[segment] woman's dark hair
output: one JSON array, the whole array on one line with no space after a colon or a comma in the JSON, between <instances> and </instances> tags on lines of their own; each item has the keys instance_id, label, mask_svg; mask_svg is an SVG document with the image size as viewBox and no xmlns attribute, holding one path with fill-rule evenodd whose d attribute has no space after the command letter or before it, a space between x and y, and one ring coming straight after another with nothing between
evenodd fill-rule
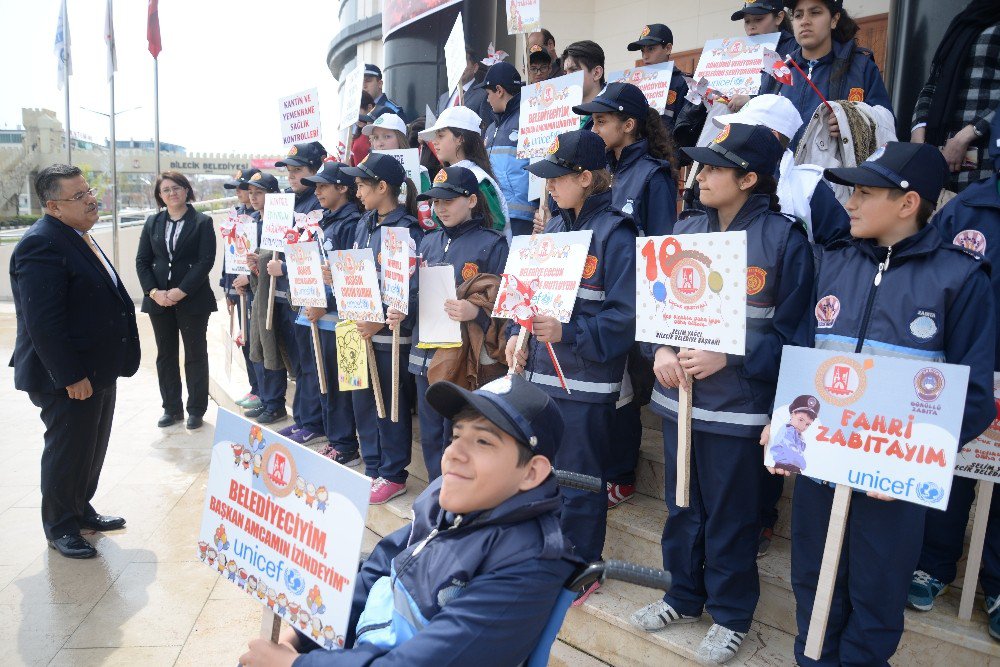
<instances>
[{"instance_id":1,"label":"woman's dark hair","mask_svg":"<svg viewBox=\"0 0 1000 667\"><path fill-rule=\"evenodd\" d=\"M345 194L348 204L353 204L362 214L364 211L363 206L357 195L357 183L352 179L348 184L341 186L346 188Z\"/></svg>"},{"instance_id":2,"label":"woman's dark hair","mask_svg":"<svg viewBox=\"0 0 1000 667\"><path fill-rule=\"evenodd\" d=\"M418 134L426 128L426 117L420 116L408 125L408 138L410 147L419 148L419 163L426 168L431 175L436 174L442 167L434 153L429 147L431 142L422 142L419 138ZM428 148L421 148L422 143Z\"/></svg>"},{"instance_id":3,"label":"woman's dark hair","mask_svg":"<svg viewBox=\"0 0 1000 667\"><path fill-rule=\"evenodd\" d=\"M592 184L584 190L584 199L597 194L601 194L611 189L613 177L608 169L591 170L592 178Z\"/></svg>"},{"instance_id":4,"label":"woman's dark hair","mask_svg":"<svg viewBox=\"0 0 1000 667\"><path fill-rule=\"evenodd\" d=\"M496 180L485 146L482 136L479 132L472 131L453 127L449 127L448 130L462 140L461 145L466 158L474 163L484 171L494 180Z\"/></svg>"},{"instance_id":5,"label":"woman's dark hair","mask_svg":"<svg viewBox=\"0 0 1000 667\"><path fill-rule=\"evenodd\" d=\"M160 208L165 208L166 206L160 194L161 186L164 180L170 180L187 190L185 202L191 202L195 201L195 195L192 187L187 177L181 173L176 171L165 171L160 174L155 181L154 190L154 197L157 203Z\"/></svg>"},{"instance_id":6,"label":"woman's dark hair","mask_svg":"<svg viewBox=\"0 0 1000 667\"><path fill-rule=\"evenodd\" d=\"M486 203L486 198L481 190L476 192L476 203L472 211L472 218L482 218L483 222L482 226L487 229L495 229L496 222L492 213Z\"/></svg>"},{"instance_id":7,"label":"woman's dark hair","mask_svg":"<svg viewBox=\"0 0 1000 667\"><path fill-rule=\"evenodd\" d=\"M397 202L405 184L406 188L406 196L403 205L408 213L413 217L417 217L417 202L416 204L417 189L410 178L405 178L403 183L397 186L385 181L391 197ZM379 181L375 179L369 179L360 179L375 189L378 185Z\"/></svg>"},{"instance_id":8,"label":"woman's dark hair","mask_svg":"<svg viewBox=\"0 0 1000 667\"><path fill-rule=\"evenodd\" d=\"M781 212L780 204L777 192L777 181L773 175L759 172L755 172L757 175L757 182L750 194L761 194L769 196L769 210L776 212ZM749 173L749 171L733 168L734 177L737 181L741 179Z\"/></svg>"},{"instance_id":9,"label":"woman's dark hair","mask_svg":"<svg viewBox=\"0 0 1000 667\"><path fill-rule=\"evenodd\" d=\"M658 112L650 106L644 119L637 119L637 137L647 139L649 146L649 154L656 159L665 160L670 164L672 175L676 175L677 163L677 149L671 133L664 125ZM620 112L615 112L615 116L623 122L633 117Z\"/></svg>"},{"instance_id":10,"label":"woman's dark hair","mask_svg":"<svg viewBox=\"0 0 1000 667\"><path fill-rule=\"evenodd\" d=\"M791 24L790 15L790 13L785 9L771 12L776 18L779 13L785 14L779 26L779 30L789 33L793 33L793 29Z\"/></svg>"},{"instance_id":11,"label":"woman's dark hair","mask_svg":"<svg viewBox=\"0 0 1000 667\"><path fill-rule=\"evenodd\" d=\"M836 9L834 4L829 0L825 0L825 3L830 10L832 16L837 13L841 15L832 33L833 40L840 43L846 43L854 40L860 30L859 26L844 8Z\"/></svg>"}]
</instances>

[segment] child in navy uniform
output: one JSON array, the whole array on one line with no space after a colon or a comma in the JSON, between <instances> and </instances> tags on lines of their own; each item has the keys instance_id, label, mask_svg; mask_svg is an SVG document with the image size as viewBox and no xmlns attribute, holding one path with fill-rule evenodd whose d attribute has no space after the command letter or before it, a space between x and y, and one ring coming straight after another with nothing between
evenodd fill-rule
<instances>
[{"instance_id":1,"label":"child in navy uniform","mask_svg":"<svg viewBox=\"0 0 1000 667\"><path fill-rule=\"evenodd\" d=\"M807 445L801 436L815 420L818 416L819 406L818 400L814 396L808 395L803 395L796 398L789 407L790 419L783 427L778 440L770 449L775 463L774 467L795 473L799 473L807 468L804 453Z\"/></svg>"},{"instance_id":2,"label":"child in navy uniform","mask_svg":"<svg viewBox=\"0 0 1000 667\"><path fill-rule=\"evenodd\" d=\"M501 275L508 257L508 245L503 233L495 230L483 201L478 195L478 180L473 172L462 167L447 167L435 176L432 188L419 196L418 200L433 200L435 212L443 227L429 233L420 241L419 254L425 266L452 266L457 287L481 274ZM428 369L437 349L419 347L419 331L415 325L407 370L415 376L422 451L430 481L440 476L442 452L450 440L451 425L429 406L424 397L428 387ZM463 327L477 326L485 333L492 326L491 311L478 307L466 299L455 299L445 302L445 311L451 319L461 322Z\"/></svg>"},{"instance_id":3,"label":"child in navy uniform","mask_svg":"<svg viewBox=\"0 0 1000 667\"><path fill-rule=\"evenodd\" d=\"M259 173L258 169L252 168L237 171L234 178L224 184L224 188L234 190L239 203L235 208L237 215L250 215L254 212L250 202L247 183L254 174ZM258 394L259 386L254 365L249 358L249 346L247 342L248 332L243 331L243 344L241 348L244 358L250 390L246 395L235 401L236 405L247 410L259 408L261 404ZM223 273L219 283L227 297L230 307L237 310L236 317L242 317L238 310L240 305L240 292L236 283L244 287L249 285L249 279L245 276L239 276L225 273L223 264ZM249 321L250 298L245 299L247 312L246 317ZM239 326L242 331L243 326L242 321Z\"/></svg>"},{"instance_id":4,"label":"child in navy uniform","mask_svg":"<svg viewBox=\"0 0 1000 667\"><path fill-rule=\"evenodd\" d=\"M969 384L959 442L963 444L983 432L995 415L992 376L995 362L996 322L988 272L979 255L942 241L938 229L926 226L947 177L947 165L938 148L929 145L890 142L857 168L827 169L825 175L832 182L855 187L846 207L851 217L853 240L823 251L817 277L815 318L808 318L817 348L965 365L969 367ZM834 491L833 486L802 475L795 482L792 519L792 579L798 628L794 654L799 665L887 664L897 648L902 633L907 592L920 552L926 508L871 492L854 491L821 659L815 662L802 654L812 612Z\"/></svg>"},{"instance_id":5,"label":"child in navy uniform","mask_svg":"<svg viewBox=\"0 0 1000 667\"><path fill-rule=\"evenodd\" d=\"M407 470L411 457L413 386L404 376L399 379L399 422L392 422L388 413L392 388L392 332L389 325L400 327L400 359L407 359L410 350L411 332L417 311L416 277L411 277L409 315L404 318L387 319L387 324L360 322L356 323L362 338L372 341L375 351L376 365L386 413L384 418L377 418L373 389L351 391L355 418L367 475L373 479L370 504L382 504L406 491ZM343 168L343 174L357 178L358 195L367 211L359 222L352 248L371 248L375 257L376 271L381 278L381 246L382 229L387 226L406 228L416 247L424 234L415 215L416 188L396 158L371 152L357 167ZM405 182L406 205L397 203ZM401 363L401 374L405 373Z\"/></svg>"},{"instance_id":6,"label":"child in navy uniform","mask_svg":"<svg viewBox=\"0 0 1000 667\"><path fill-rule=\"evenodd\" d=\"M784 149L771 131L762 125L729 125L709 147L682 149L704 167L697 177L706 211L679 220L674 230L678 234L746 230L748 274L758 278L747 284L746 352L743 356L698 350L676 350L666 345L645 346L654 356L655 386L651 409L663 418L666 499L669 515L661 539L664 567L672 572L673 587L667 596L633 613L632 621L650 633L675 623L694 622L705 608L715 621L698 649L699 659L720 665L735 655L749 629L760 593L756 561L759 525L760 451L757 445L761 427L768 422L777 381L782 346L801 342L797 335L803 314L809 308L814 269L812 252L802 225L779 213L774 176ZM676 506L678 388L687 375L694 378L689 508Z\"/></svg>"},{"instance_id":7,"label":"child in navy uniform","mask_svg":"<svg viewBox=\"0 0 1000 667\"><path fill-rule=\"evenodd\" d=\"M547 179L547 188L559 206L559 215L549 221L545 233L591 230L593 234L584 271L570 321L564 325L553 317L535 316L530 344L515 358L517 326L513 326L507 346L508 365L525 372L525 377L554 398L568 426L560 452L554 463L560 468L604 479L604 467L614 440L612 429L615 403L619 398L628 351L634 340L635 318L635 247L636 231L634 223L613 205L605 144L598 135L586 129L560 134L545 158L527 167L534 175ZM601 557L606 529L607 501L605 495L564 489L563 528L581 558L590 562ZM551 343L571 394L562 389L545 343ZM597 587L596 583L583 592L575 604L580 603Z\"/></svg>"},{"instance_id":8,"label":"child in navy uniform","mask_svg":"<svg viewBox=\"0 0 1000 667\"><path fill-rule=\"evenodd\" d=\"M555 403L545 392L517 376L506 376L472 392L442 381L429 388L426 402L445 419L454 420L453 435L441 461L445 475L432 482L414 503L414 522L383 538L358 573L344 650L325 651L303 634L285 629L278 645L263 639L253 639L239 663L252 667L325 667L389 663L419 667L443 665L522 665L537 643L561 589L578 564L559 526L561 500L551 468L563 440L563 419Z\"/></svg>"},{"instance_id":9,"label":"child in navy uniform","mask_svg":"<svg viewBox=\"0 0 1000 667\"><path fill-rule=\"evenodd\" d=\"M932 226L937 228L946 243L953 243L985 257L992 265L991 280L994 304L1000 311L1000 114L995 114L991 126L991 144L995 173L991 178L970 186L947 204L933 219ZM976 479L955 476L946 512L927 512L922 552L910 586L908 601L913 608L930 611L934 600L957 575L956 565L962 554L968 516L975 492ZM991 505L984 547L980 579L989 616L989 634L1000 641L1000 526L1000 502L994 501ZM997 348L995 372L1000 374L1000 330L996 336Z\"/></svg>"},{"instance_id":10,"label":"child in navy uniform","mask_svg":"<svg viewBox=\"0 0 1000 667\"><path fill-rule=\"evenodd\" d=\"M336 301L327 282L327 308L305 308L296 323L303 324L316 323L319 329L320 344L327 383L327 395L321 398L323 431L328 441L321 454L343 465L357 466L360 462L351 393L339 390L335 327L340 320L337 314ZM348 165L327 160L315 176L303 177L302 181L315 188L315 194L324 211L320 224L323 231L321 242L325 253L350 249L358 232L359 221L361 217L354 178L342 172ZM329 275L329 268L324 265L324 273ZM311 338L309 352L314 354Z\"/></svg>"}]
</instances>

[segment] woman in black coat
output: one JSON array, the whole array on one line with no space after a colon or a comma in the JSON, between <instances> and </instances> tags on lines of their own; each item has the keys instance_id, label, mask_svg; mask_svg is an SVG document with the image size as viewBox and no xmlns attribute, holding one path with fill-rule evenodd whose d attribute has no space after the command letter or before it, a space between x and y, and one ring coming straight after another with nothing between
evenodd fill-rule
<instances>
[{"instance_id":1,"label":"woman in black coat","mask_svg":"<svg viewBox=\"0 0 1000 667\"><path fill-rule=\"evenodd\" d=\"M207 325L210 314L217 309L216 298L209 281L209 274L215 261L216 241L213 223L210 217L199 213L189 204L195 197L188 179L181 173L168 171L161 174L156 181L154 196L162 210L148 218L142 232L136 259L138 278L145 294L141 310L150 316L157 347L156 365L164 412L158 423L158 427L166 427L184 419L179 364L178 332L183 340L188 393L187 410L187 428L199 428L208 405L208 382Z\"/></svg>"}]
</instances>

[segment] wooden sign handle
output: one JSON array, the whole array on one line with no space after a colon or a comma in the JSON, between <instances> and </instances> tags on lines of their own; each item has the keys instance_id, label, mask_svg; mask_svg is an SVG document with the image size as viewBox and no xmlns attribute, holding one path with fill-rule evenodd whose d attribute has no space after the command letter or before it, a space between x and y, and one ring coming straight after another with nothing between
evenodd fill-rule
<instances>
[{"instance_id":1,"label":"wooden sign handle","mask_svg":"<svg viewBox=\"0 0 1000 667\"><path fill-rule=\"evenodd\" d=\"M269 276L269 295L266 316L266 329L270 331L273 327L273 317L275 300L276 280L276 276ZM280 259L281 254L280 251L275 251L272 258L275 259Z\"/></svg>"},{"instance_id":2,"label":"wooden sign handle","mask_svg":"<svg viewBox=\"0 0 1000 667\"><path fill-rule=\"evenodd\" d=\"M693 404L693 384L694 378L689 375L685 374L685 378L690 388L686 388L682 384L678 389L677 450L675 504L679 507L690 507L690 487L691 465L692 432L691 415Z\"/></svg>"},{"instance_id":3,"label":"wooden sign handle","mask_svg":"<svg viewBox=\"0 0 1000 667\"><path fill-rule=\"evenodd\" d=\"M377 417L384 419L386 415L384 403L377 368L376 357L371 339L365 339L368 360L368 364L372 390L375 398Z\"/></svg>"},{"instance_id":4,"label":"wooden sign handle","mask_svg":"<svg viewBox=\"0 0 1000 667\"><path fill-rule=\"evenodd\" d=\"M313 348L318 378L319 387L322 394L328 394L327 381L323 360L323 356L320 339L319 328L315 322L310 323Z\"/></svg>"},{"instance_id":5,"label":"wooden sign handle","mask_svg":"<svg viewBox=\"0 0 1000 667\"><path fill-rule=\"evenodd\" d=\"M247 318L247 313L246 298L245 294L240 294L240 301L239 303L240 313L241 331L244 345L248 345Z\"/></svg>"},{"instance_id":6,"label":"wooden sign handle","mask_svg":"<svg viewBox=\"0 0 1000 667\"><path fill-rule=\"evenodd\" d=\"M276 615L270 608L264 607L262 612L261 631L261 638L267 639L273 643L277 643L280 637L281 621L281 617Z\"/></svg>"},{"instance_id":7,"label":"wooden sign handle","mask_svg":"<svg viewBox=\"0 0 1000 667\"><path fill-rule=\"evenodd\" d=\"M848 518L852 494L852 490L850 486L838 484L835 489L828 529L806 641L804 654L811 659L820 660L827 626Z\"/></svg>"},{"instance_id":8,"label":"wooden sign handle","mask_svg":"<svg viewBox=\"0 0 1000 667\"><path fill-rule=\"evenodd\" d=\"M392 422L398 423L399 419L399 401L400 379L400 339L399 326L393 329L392 352L392 376L391 399L391 409L390 418Z\"/></svg>"},{"instance_id":9,"label":"wooden sign handle","mask_svg":"<svg viewBox=\"0 0 1000 667\"><path fill-rule=\"evenodd\" d=\"M516 341L515 348L514 363L508 368L508 375L512 375L517 374L516 368L517 360L517 355L523 350L527 343L528 337L528 327L522 326L518 334Z\"/></svg>"},{"instance_id":10,"label":"wooden sign handle","mask_svg":"<svg viewBox=\"0 0 1000 667\"><path fill-rule=\"evenodd\" d=\"M970 621L978 582L987 525L990 512L994 483L979 479L975 514L965 573L962 595L961 595L958 615L961 620Z\"/></svg>"}]
</instances>

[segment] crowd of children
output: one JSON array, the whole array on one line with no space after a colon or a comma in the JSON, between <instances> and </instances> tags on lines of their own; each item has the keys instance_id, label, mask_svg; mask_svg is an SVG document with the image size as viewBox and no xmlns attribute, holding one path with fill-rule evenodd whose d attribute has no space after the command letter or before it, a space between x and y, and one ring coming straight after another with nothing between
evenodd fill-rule
<instances>
[{"instance_id":1,"label":"crowd of children","mask_svg":"<svg viewBox=\"0 0 1000 667\"><path fill-rule=\"evenodd\" d=\"M666 520L661 540L663 568L672 572L673 589L631 615L636 626L653 633L709 615L714 623L697 650L700 660L721 665L735 656L751 627L760 593L757 559L768 548L784 477L803 470L803 461L764 469L760 444L767 442L783 345L793 345L959 364L970 368L961 443L974 439L996 416L992 390L1000 352L996 314L1000 279L987 268L1000 246L1000 200L996 176L967 190L932 217L949 170L937 146L889 142L856 167L826 169L794 163L792 152L821 99L796 68L791 87L765 76L760 96L728 99L729 113L713 119L721 134L707 146L678 148L672 130L683 110L684 78L671 81L673 99L661 117L634 84L604 82L603 51L591 41L568 46L560 65L585 71L592 90L575 110L583 128L561 134L545 158L532 163L516 158L521 76L510 63L494 63L481 82L494 119L460 105L447 107L430 128L408 127L398 113L384 112L362 129L374 152L352 166L327 160L320 144L297 145L284 161L299 213L319 208L327 251L371 248L379 266L382 229L406 228L421 266L452 266L458 298L446 300L443 315L461 324L463 386L431 382L429 370L449 352L421 342L418 326L419 271L411 271L409 313L387 308L384 323L356 322L361 337L372 342L383 401L390 404L393 337L405 362L397 420L378 416L374 389L319 394L308 322L318 322L327 377L336 377L336 302L298 312L288 302L286 266L264 252L253 256L255 276L222 281L232 303L242 293L252 301L246 414L267 425L285 418L286 367L297 378L291 423L280 432L346 465L364 464L374 505L405 494L415 415L430 487L414 502L414 528L387 537L361 570L348 645L371 660L390 652L403 664L452 651L463 661L518 663L525 658L572 563L602 559L608 510L634 495L643 404L662 419ZM796 604L795 660L799 665L886 664L899 646L906 604L926 611L955 575L975 482L957 477L946 513L872 493L854 492L822 655L817 661L804 654L834 488L802 473L795 483L791 529L791 575ZM746 353L734 355L635 342L637 236L723 232L746 231L747 260L758 282L747 292ZM872 55L854 43L858 27L838 0L757 0L732 15L751 34L781 32L780 53L790 55L827 98L891 107ZM519 347L520 324L489 317L513 235L591 230L587 262L569 322L536 314L527 346ZM991 634L1000 640L1000 522L994 509L987 534L982 576ZM689 506L676 504L679 390L694 382ZM253 644L243 664L278 664L309 650L296 664L347 664L291 635L278 645ZM442 166L413 183L395 158L377 152L408 147L415 131ZM250 169L230 182L260 224L266 193L279 191L275 178ZM667 25L651 24L628 46L649 65L669 60L673 37ZM598 477L607 487L607 495L553 487L551 467ZM687 209L677 217L678 162L697 163ZM407 598L427 627L398 630L391 597ZM552 210L527 198L528 172L543 179ZM267 276L275 276L274 330L265 329L261 305L269 299ZM817 418L816 398L801 395L790 410L804 421ZM469 587L445 608L434 582ZM502 475L476 458L500 455L500 444L511 445ZM552 62L543 46L531 52L532 73ZM416 200L433 205L431 224L418 223ZM845 207L835 199L830 183L853 188ZM840 305L829 320L817 304L832 297ZM993 120L992 148L1000 149L1000 113ZM514 527L501 542L494 541L506 515ZM914 330L911 319L931 319L931 326ZM798 433L787 433L791 455Z\"/></svg>"}]
</instances>

